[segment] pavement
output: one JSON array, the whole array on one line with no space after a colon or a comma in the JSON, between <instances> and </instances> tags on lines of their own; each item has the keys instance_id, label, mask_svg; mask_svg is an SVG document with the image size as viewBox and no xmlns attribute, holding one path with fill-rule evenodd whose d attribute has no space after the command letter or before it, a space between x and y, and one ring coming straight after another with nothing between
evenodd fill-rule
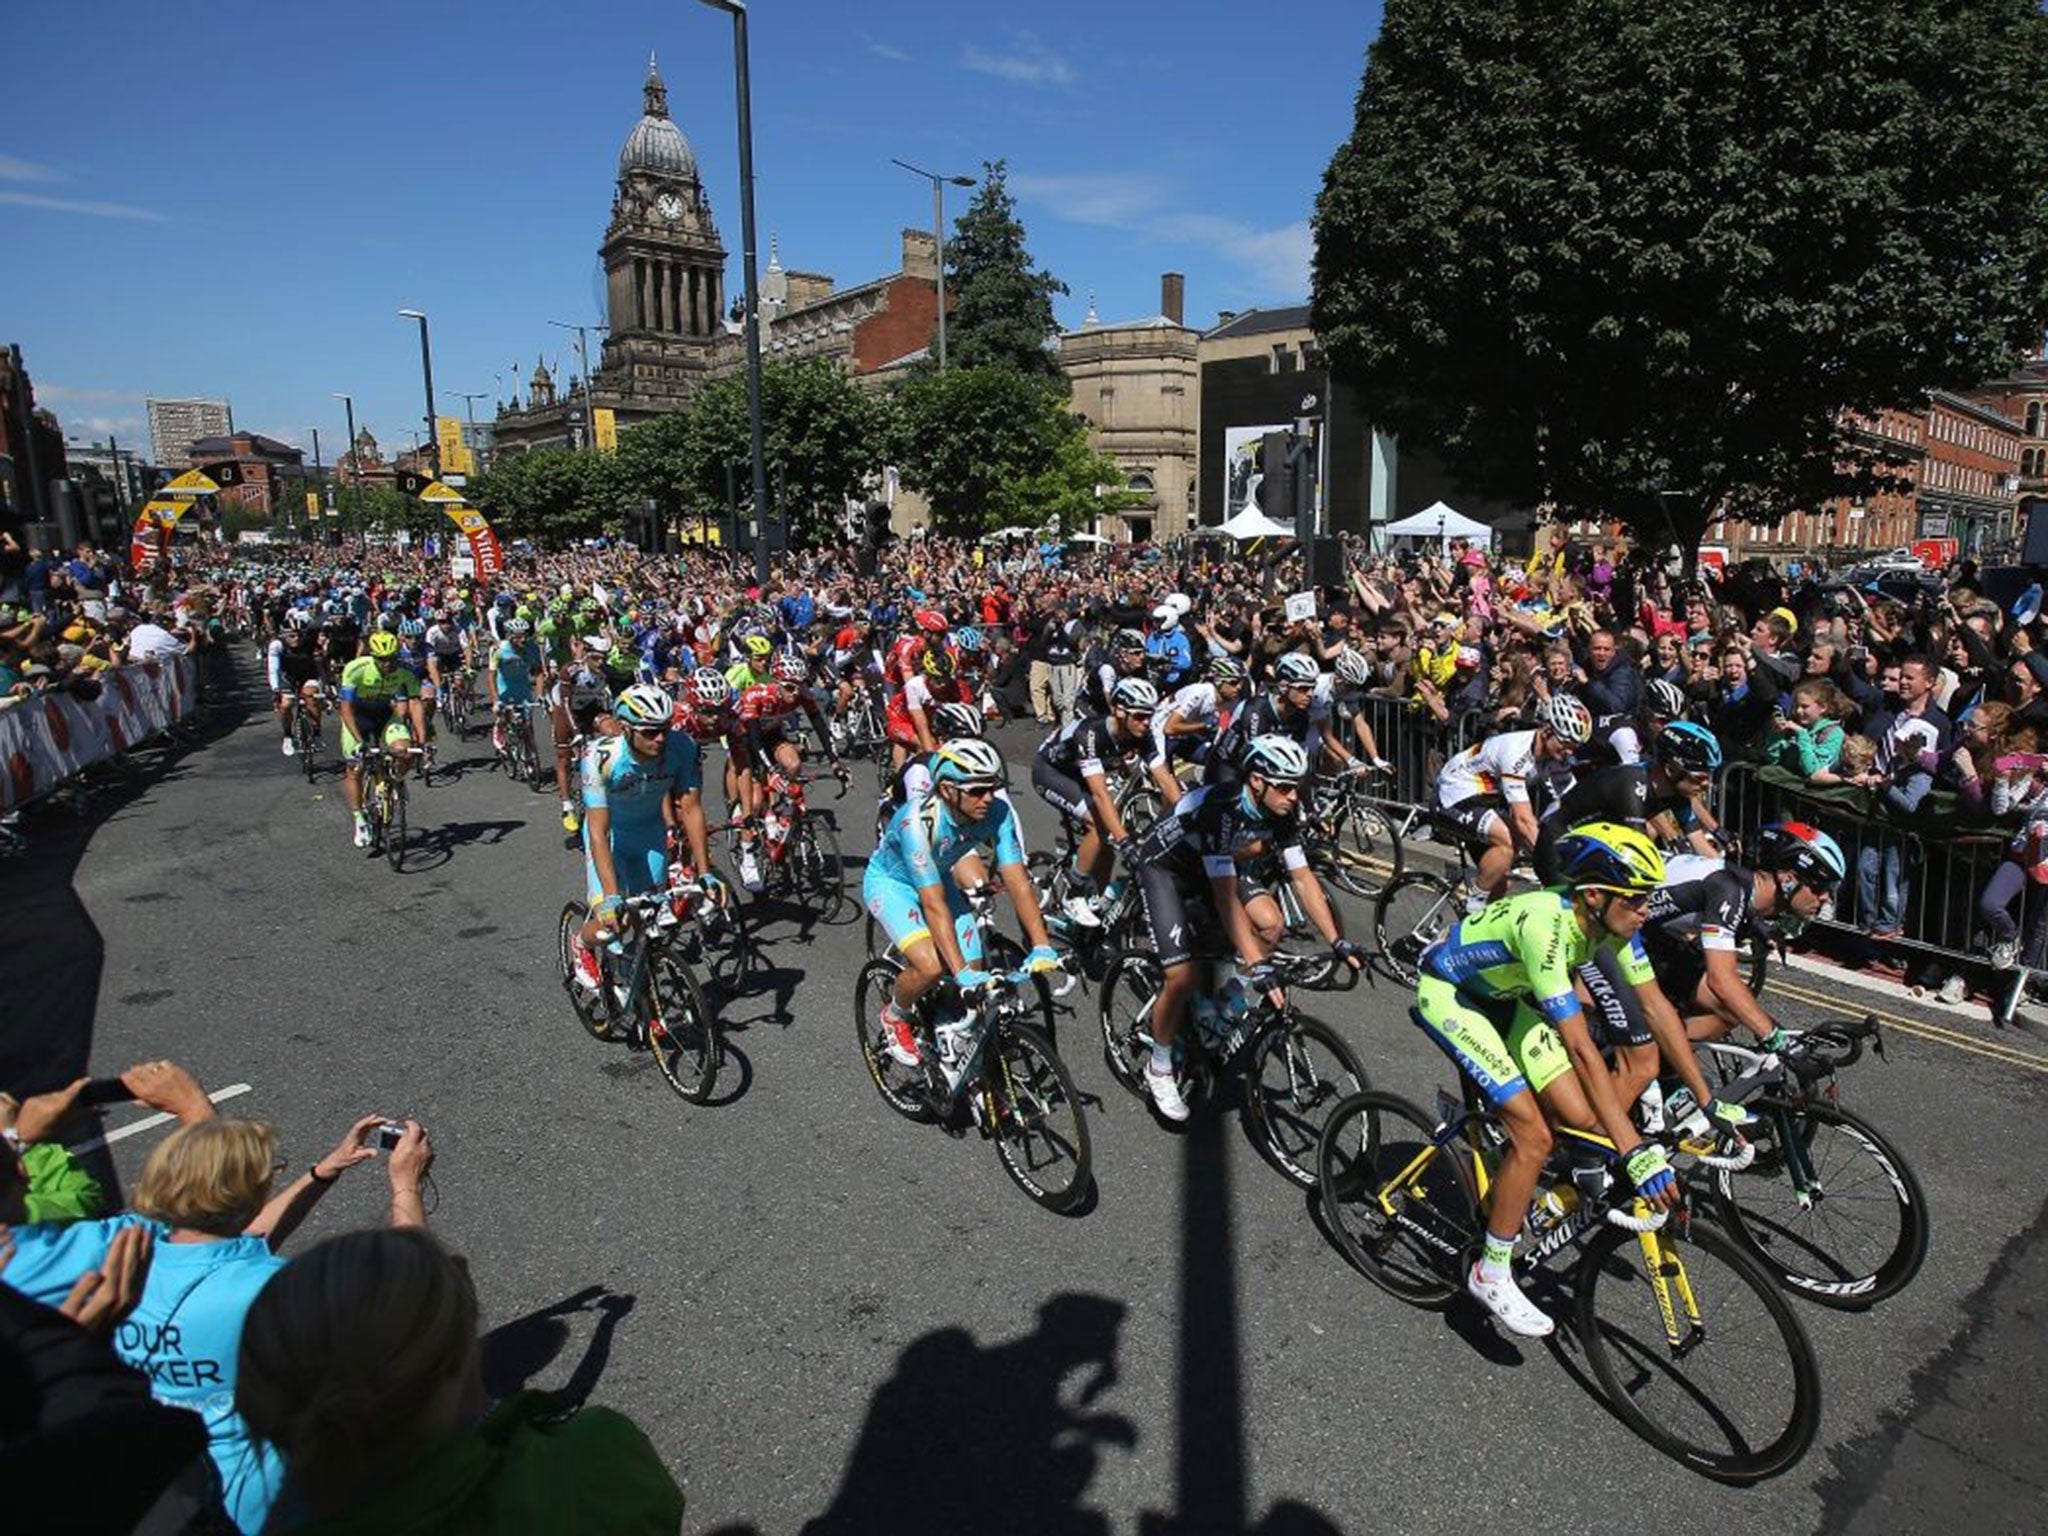
<instances>
[{"instance_id":1,"label":"pavement","mask_svg":"<svg viewBox=\"0 0 2048 1536\"><path fill-rule=\"evenodd\" d=\"M1490 1519L1577 1533L1632 1523L1619 1501L1670 1509L1687 1528L1797 1533L1928 1529L1947 1518L1984 1532L2039 1530L2048 1346L2037 1315L2048 1276L2048 1188L2026 1141L2048 1101L2048 1052L2035 1040L1882 998L1891 1052L1844 1075L1845 1100L1884 1128L1919 1172L1935 1221L1931 1257L1910 1289L1867 1315L1798 1308L1824 1368L1822 1439L1794 1470L1756 1489L1707 1483L1634 1439L1588 1391L1566 1352L1510 1344L1467 1311L1419 1313L1360 1281L1316 1230L1306 1199L1258 1159L1236 1115L1206 1110L1175 1134L1115 1085L1095 1048L1093 997L1060 1022L1067 1056L1092 1106L1098 1197L1080 1217L1053 1217L1024 1200L986 1147L898 1119L875 1095L855 1054L850 1011L865 926L769 925L769 968L746 994L719 1002L731 1054L716 1106L683 1104L645 1059L588 1038L566 1007L553 954L560 904L581 894L580 856L565 847L553 800L492 773L484 737L442 747L451 772L412 802L423 845L401 874L354 851L332 766L311 785L281 753L250 664L218 692L205 743L98 800L82 820L53 810L29 818L30 851L0 865L0 1083L31 1088L161 1055L183 1061L211 1088L248 1085L226 1108L272 1121L301 1169L364 1112L418 1116L436 1141L434 1229L470 1260L485 1310L487 1384L582 1390L634 1416L687 1488L689 1532L1449 1533ZM1385 986L1315 1001L1359 1049L1377 1085L1426 1101L1448 1074ZM348 1174L291 1245L382 1218L385 1191L375 1163ZM1872 1003L1774 977L1774 1003L1794 1026ZM112 1177L131 1182L162 1128L122 1136L97 1155ZM866 773L840 808L849 859L869 844ZM999 738L1013 764L1027 765L1033 733L1011 726ZM1050 845L1050 815L1021 794L1029 838ZM115 1105L104 1121L117 1135L142 1114Z\"/></svg>"}]
</instances>

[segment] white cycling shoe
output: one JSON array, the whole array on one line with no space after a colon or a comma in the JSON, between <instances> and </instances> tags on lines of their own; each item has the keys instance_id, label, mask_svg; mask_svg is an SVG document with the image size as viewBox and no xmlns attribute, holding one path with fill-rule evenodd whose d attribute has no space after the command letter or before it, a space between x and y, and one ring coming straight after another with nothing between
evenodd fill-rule
<instances>
[{"instance_id":1,"label":"white cycling shoe","mask_svg":"<svg viewBox=\"0 0 2048 1536\"><path fill-rule=\"evenodd\" d=\"M1163 1117L1174 1122L1185 1122L1189 1117L1189 1107L1171 1070L1163 1073L1152 1070L1148 1064L1145 1075L1146 1084L1154 1105Z\"/></svg>"},{"instance_id":2,"label":"white cycling shoe","mask_svg":"<svg viewBox=\"0 0 2048 1536\"><path fill-rule=\"evenodd\" d=\"M372 836L368 821L365 817L358 816L355 821L354 828L354 846L359 849L368 849L372 843Z\"/></svg>"},{"instance_id":3,"label":"white cycling shoe","mask_svg":"<svg viewBox=\"0 0 2048 1536\"><path fill-rule=\"evenodd\" d=\"M1085 896L1076 895L1068 897L1062 909L1067 917L1079 926L1093 929L1102 927L1102 921L1092 899Z\"/></svg>"},{"instance_id":4,"label":"white cycling shoe","mask_svg":"<svg viewBox=\"0 0 2048 1536\"><path fill-rule=\"evenodd\" d=\"M1484 1280L1476 1263L1468 1273L1467 1290L1512 1333L1525 1338L1544 1338L1554 1333L1555 1322L1531 1301L1510 1276L1494 1281Z\"/></svg>"}]
</instances>

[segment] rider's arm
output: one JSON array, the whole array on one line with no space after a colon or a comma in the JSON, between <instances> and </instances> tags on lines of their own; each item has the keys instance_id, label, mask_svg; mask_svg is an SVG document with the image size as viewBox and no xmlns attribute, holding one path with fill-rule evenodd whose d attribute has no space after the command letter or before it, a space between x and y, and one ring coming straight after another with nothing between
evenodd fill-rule
<instances>
[{"instance_id":1,"label":"rider's arm","mask_svg":"<svg viewBox=\"0 0 2048 1536\"><path fill-rule=\"evenodd\" d=\"M1082 782L1090 804L1093 817L1103 836L1113 844L1122 841L1127 834L1109 789L1107 776L1099 763L1094 764L1095 772L1088 772L1088 763L1081 766Z\"/></svg>"},{"instance_id":2,"label":"rider's arm","mask_svg":"<svg viewBox=\"0 0 2048 1536\"><path fill-rule=\"evenodd\" d=\"M1538 836L1538 825L1534 810L1524 791L1524 798L1518 801L1509 796L1507 806L1509 827L1517 848L1532 849Z\"/></svg>"},{"instance_id":3,"label":"rider's arm","mask_svg":"<svg viewBox=\"0 0 2048 1536\"><path fill-rule=\"evenodd\" d=\"M274 693L284 690L281 665L282 647L280 642L272 642L271 646L266 648L266 660L269 689Z\"/></svg>"},{"instance_id":4,"label":"rider's arm","mask_svg":"<svg viewBox=\"0 0 2048 1536\"><path fill-rule=\"evenodd\" d=\"M1734 948L1711 948L1703 948L1705 972L1702 984L1715 1011L1732 1020L1762 1039L1771 1035L1776 1028L1775 1022L1752 993L1742 973L1738 953Z\"/></svg>"},{"instance_id":5,"label":"rider's arm","mask_svg":"<svg viewBox=\"0 0 2048 1536\"><path fill-rule=\"evenodd\" d=\"M1611 1071L1594 1040L1574 994L1568 993L1569 1011L1551 1020L1591 1105L1598 1127L1612 1140L1619 1154L1625 1157L1641 1144L1641 1137L1620 1100Z\"/></svg>"},{"instance_id":6,"label":"rider's arm","mask_svg":"<svg viewBox=\"0 0 2048 1536\"><path fill-rule=\"evenodd\" d=\"M1667 1068L1675 1072L1694 1095L1696 1104L1710 1104L1716 1096L1707 1083L1678 1012L1652 975L1636 984L1635 992L1644 1017Z\"/></svg>"},{"instance_id":7,"label":"rider's arm","mask_svg":"<svg viewBox=\"0 0 2048 1536\"><path fill-rule=\"evenodd\" d=\"M1020 860L999 863L997 874L1015 909L1029 945L1035 948L1050 948L1051 942L1037 898L1037 894L1024 864Z\"/></svg>"},{"instance_id":8,"label":"rider's arm","mask_svg":"<svg viewBox=\"0 0 2048 1536\"><path fill-rule=\"evenodd\" d=\"M1333 945L1344 937L1341 921L1302 851L1297 846L1282 850L1283 865L1304 911L1324 938Z\"/></svg>"}]
</instances>

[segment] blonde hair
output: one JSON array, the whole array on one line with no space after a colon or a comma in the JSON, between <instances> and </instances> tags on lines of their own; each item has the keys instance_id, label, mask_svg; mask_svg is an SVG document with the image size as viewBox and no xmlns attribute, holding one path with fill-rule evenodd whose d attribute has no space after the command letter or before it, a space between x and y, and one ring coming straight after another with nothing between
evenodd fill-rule
<instances>
[{"instance_id":1,"label":"blonde hair","mask_svg":"<svg viewBox=\"0 0 2048 1536\"><path fill-rule=\"evenodd\" d=\"M1879 746L1872 738L1862 735L1848 735L1843 742L1839 762L1840 769L1853 773L1861 773L1875 766Z\"/></svg>"},{"instance_id":2,"label":"blonde hair","mask_svg":"<svg viewBox=\"0 0 2048 1536\"><path fill-rule=\"evenodd\" d=\"M345 1498L380 1473L396 1471L413 1451L421 1412L473 1354L479 1309L466 1266L422 1228L360 1230L326 1239L287 1265L261 1290L242 1325L235 1405L256 1436L275 1445L287 1460L291 1478L307 1497L321 1504Z\"/></svg>"},{"instance_id":3,"label":"blonde hair","mask_svg":"<svg viewBox=\"0 0 2048 1536\"><path fill-rule=\"evenodd\" d=\"M132 1210L172 1225L224 1237L238 1236L263 1208L273 1179L278 1137L272 1127L260 1121L220 1118L183 1126L164 1140L148 1158L131 1202Z\"/></svg>"}]
</instances>

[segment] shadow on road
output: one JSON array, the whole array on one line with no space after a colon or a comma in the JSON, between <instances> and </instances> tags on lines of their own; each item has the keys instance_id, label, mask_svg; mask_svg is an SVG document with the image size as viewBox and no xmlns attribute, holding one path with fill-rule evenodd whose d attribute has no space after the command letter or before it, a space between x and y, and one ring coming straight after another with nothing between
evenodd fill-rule
<instances>
[{"instance_id":1,"label":"shadow on road","mask_svg":"<svg viewBox=\"0 0 2048 1536\"><path fill-rule=\"evenodd\" d=\"M479 1339L481 1376L490 1397L504 1399L529 1386L559 1358L574 1332L567 1319L586 1313L594 1314L597 1321L565 1383L547 1390L565 1402L580 1404L592 1393L609 1359L614 1335L620 1322L635 1307L635 1296L615 1294L596 1284L547 1307L541 1308L495 1327Z\"/></svg>"}]
</instances>

